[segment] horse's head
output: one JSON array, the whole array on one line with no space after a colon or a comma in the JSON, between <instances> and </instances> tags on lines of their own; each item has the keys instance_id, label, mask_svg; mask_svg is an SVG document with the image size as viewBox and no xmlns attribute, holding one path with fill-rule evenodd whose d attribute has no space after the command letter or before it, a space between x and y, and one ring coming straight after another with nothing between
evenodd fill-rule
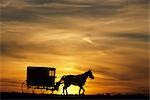
<instances>
[{"instance_id":1,"label":"horse's head","mask_svg":"<svg viewBox=\"0 0 150 100\"><path fill-rule=\"evenodd\" d=\"M88 73L89 78L94 79L94 77L91 70L90 70L86 73Z\"/></svg>"}]
</instances>

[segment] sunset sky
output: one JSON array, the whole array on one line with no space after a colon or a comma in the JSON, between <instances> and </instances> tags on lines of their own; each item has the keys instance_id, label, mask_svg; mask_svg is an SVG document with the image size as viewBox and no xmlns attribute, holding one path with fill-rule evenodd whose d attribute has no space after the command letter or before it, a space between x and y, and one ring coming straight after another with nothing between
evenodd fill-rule
<instances>
[{"instance_id":1,"label":"sunset sky","mask_svg":"<svg viewBox=\"0 0 150 100\"><path fill-rule=\"evenodd\" d=\"M91 69L95 78L94 81L88 78L84 87L87 94L108 93L148 93L148 80L148 41L148 0L0 0L0 7L1 12L0 23L0 46L1 50L0 59L0 69L1 73L0 76L1 80L0 85L0 91L13 92L11 91L21 92L21 84L26 78L26 72L27 66L54 67L56 68L56 81L59 81L62 75L73 74L75 75L83 73L89 69ZM75 86L70 86L68 89L69 93L73 94L77 94L79 88ZM60 86L60 91L54 93L60 94L62 90L62 86Z\"/></svg>"}]
</instances>

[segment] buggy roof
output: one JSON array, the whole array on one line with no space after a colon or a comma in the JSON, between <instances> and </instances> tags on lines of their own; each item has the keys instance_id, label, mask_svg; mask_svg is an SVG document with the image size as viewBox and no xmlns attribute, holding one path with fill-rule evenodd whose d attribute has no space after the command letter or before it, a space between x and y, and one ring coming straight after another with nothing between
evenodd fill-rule
<instances>
[{"instance_id":1,"label":"buggy roof","mask_svg":"<svg viewBox=\"0 0 150 100\"><path fill-rule=\"evenodd\" d=\"M55 68L49 67L42 67L32 66L28 66L27 69L33 69L44 70L44 69L47 70L57 70Z\"/></svg>"}]
</instances>

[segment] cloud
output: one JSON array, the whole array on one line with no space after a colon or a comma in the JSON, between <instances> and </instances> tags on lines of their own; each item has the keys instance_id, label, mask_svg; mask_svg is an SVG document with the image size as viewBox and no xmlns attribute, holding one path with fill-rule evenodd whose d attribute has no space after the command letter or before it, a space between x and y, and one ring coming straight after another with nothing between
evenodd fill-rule
<instances>
[{"instance_id":1,"label":"cloud","mask_svg":"<svg viewBox=\"0 0 150 100\"><path fill-rule=\"evenodd\" d=\"M27 22L25 21L30 22L36 19L38 17L34 14L32 14L34 13L30 11L25 9L21 9L21 10L16 9L9 7L11 8L2 8L1 22L2 21L22 21Z\"/></svg>"},{"instance_id":2,"label":"cloud","mask_svg":"<svg viewBox=\"0 0 150 100\"><path fill-rule=\"evenodd\" d=\"M37 4L42 4L55 2L55 0L43 0L45 1L37 0L27 0L25 1L30 3ZM56 2L57 2L57 1L56 0Z\"/></svg>"},{"instance_id":3,"label":"cloud","mask_svg":"<svg viewBox=\"0 0 150 100\"><path fill-rule=\"evenodd\" d=\"M42 16L81 16L85 17L91 15L92 13L94 18L94 16L101 17L107 17L109 14L110 16L116 12L119 7L116 6L106 5L99 3L102 5L97 5L97 2L91 4L89 3L85 3L85 4L80 2L76 2L62 1L57 1L49 0L43 1L35 0L37 1L32 0L28 0L20 2L21 1L16 0L16 1L12 1L14 2L7 5L9 6L2 7L2 21L8 21L12 20L17 21L33 21ZM19 5L15 5L17 4L19 4ZM16 2L16 4L14 3ZM7 4L6 2L5 4Z\"/></svg>"},{"instance_id":4,"label":"cloud","mask_svg":"<svg viewBox=\"0 0 150 100\"><path fill-rule=\"evenodd\" d=\"M131 41L135 41L133 40L138 41L148 42L149 41L149 37L148 33L117 33L119 34L115 33L117 34L113 33L115 34L112 33L110 36L118 38L122 38L127 39Z\"/></svg>"}]
</instances>

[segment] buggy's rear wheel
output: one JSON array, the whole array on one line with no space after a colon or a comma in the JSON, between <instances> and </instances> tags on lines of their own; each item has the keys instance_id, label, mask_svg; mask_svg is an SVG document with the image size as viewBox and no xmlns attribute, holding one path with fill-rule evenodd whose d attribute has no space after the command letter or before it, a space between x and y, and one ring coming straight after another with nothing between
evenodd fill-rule
<instances>
[{"instance_id":1,"label":"buggy's rear wheel","mask_svg":"<svg viewBox=\"0 0 150 100\"><path fill-rule=\"evenodd\" d=\"M35 88L31 86L31 87L27 85L27 81L25 80L26 81L22 82L21 89L22 93L35 93Z\"/></svg>"},{"instance_id":2,"label":"buggy's rear wheel","mask_svg":"<svg viewBox=\"0 0 150 100\"><path fill-rule=\"evenodd\" d=\"M45 94L43 93L47 90L44 89L41 89L41 94Z\"/></svg>"}]
</instances>

